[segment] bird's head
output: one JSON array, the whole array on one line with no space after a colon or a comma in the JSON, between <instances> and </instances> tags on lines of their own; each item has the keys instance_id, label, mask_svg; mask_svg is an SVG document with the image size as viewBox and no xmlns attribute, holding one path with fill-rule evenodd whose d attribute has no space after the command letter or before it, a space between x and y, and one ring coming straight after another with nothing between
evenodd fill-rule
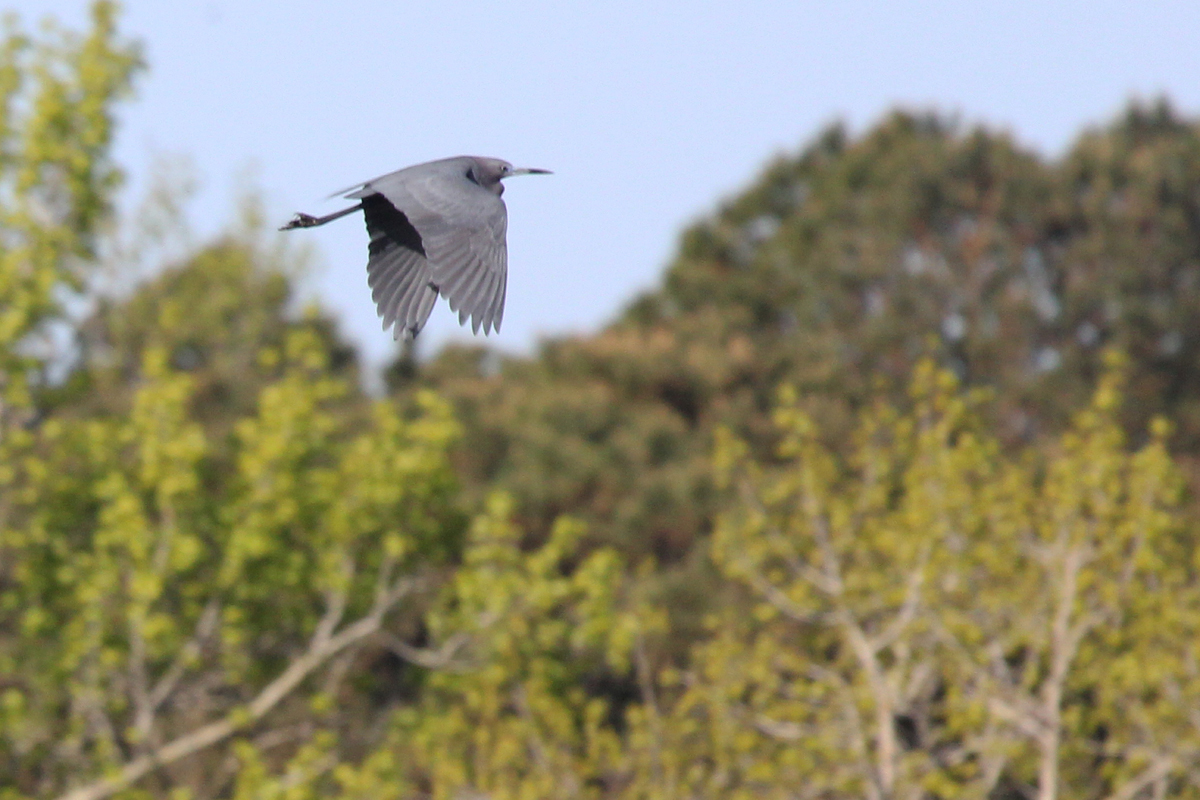
<instances>
[{"instance_id":1,"label":"bird's head","mask_svg":"<svg viewBox=\"0 0 1200 800\"><path fill-rule=\"evenodd\" d=\"M522 175L535 174L553 174L549 170L534 168L515 167L510 163L501 159L475 157L474 180L482 186L490 189L498 194L503 193L503 187L500 182L506 178Z\"/></svg>"}]
</instances>

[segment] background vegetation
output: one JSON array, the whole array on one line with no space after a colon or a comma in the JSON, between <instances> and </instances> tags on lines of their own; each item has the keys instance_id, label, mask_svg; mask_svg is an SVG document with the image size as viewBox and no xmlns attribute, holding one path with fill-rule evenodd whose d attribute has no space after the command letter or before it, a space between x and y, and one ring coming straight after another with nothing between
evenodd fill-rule
<instances>
[{"instance_id":1,"label":"background vegetation","mask_svg":"<svg viewBox=\"0 0 1200 800\"><path fill-rule=\"evenodd\" d=\"M1200 541L1194 493L1200 424L1200 126L1162 101L1135 105L1049 161L1002 134L937 115L897 112L858 136L833 126L795 154L778 158L742 192L686 231L661 283L596 335L545 341L532 357L459 345L420 363L405 353L388 368L386 397L365 395L355 354L321 310L295 311L289 258L249 232L231 233L138 280L114 280L100 266L121 171L109 158L116 112L141 64L136 46L118 32L112 5L98 2L87 32L6 33L0 58L0 798L373 798L1112 798L1200 797Z\"/></svg>"}]
</instances>

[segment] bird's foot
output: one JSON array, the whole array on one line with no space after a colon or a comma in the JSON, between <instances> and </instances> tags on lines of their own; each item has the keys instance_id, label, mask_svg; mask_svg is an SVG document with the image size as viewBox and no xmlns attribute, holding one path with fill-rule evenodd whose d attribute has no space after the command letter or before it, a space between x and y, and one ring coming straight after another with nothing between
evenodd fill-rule
<instances>
[{"instance_id":1,"label":"bird's foot","mask_svg":"<svg viewBox=\"0 0 1200 800\"><path fill-rule=\"evenodd\" d=\"M296 213L292 219L284 226L278 230L282 231L298 228L303 228L316 226L321 223L317 218L307 214L301 213Z\"/></svg>"}]
</instances>

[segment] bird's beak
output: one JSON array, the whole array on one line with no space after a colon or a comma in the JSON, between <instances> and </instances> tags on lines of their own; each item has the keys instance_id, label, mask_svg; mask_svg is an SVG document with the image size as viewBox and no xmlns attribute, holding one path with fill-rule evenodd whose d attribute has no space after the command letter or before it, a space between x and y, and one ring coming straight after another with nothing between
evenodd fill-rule
<instances>
[{"instance_id":1,"label":"bird's beak","mask_svg":"<svg viewBox=\"0 0 1200 800\"><path fill-rule=\"evenodd\" d=\"M515 168L511 171L510 176L515 176L533 174L553 174L550 170L535 168Z\"/></svg>"}]
</instances>

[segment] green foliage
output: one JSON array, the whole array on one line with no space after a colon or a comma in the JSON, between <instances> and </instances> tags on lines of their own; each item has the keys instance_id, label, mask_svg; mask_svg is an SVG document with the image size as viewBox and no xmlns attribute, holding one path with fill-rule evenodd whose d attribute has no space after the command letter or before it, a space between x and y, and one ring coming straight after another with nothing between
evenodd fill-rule
<instances>
[{"instance_id":1,"label":"green foliage","mask_svg":"<svg viewBox=\"0 0 1200 800\"><path fill-rule=\"evenodd\" d=\"M779 445L767 461L729 432L720 434L712 465L725 502L711 541L711 557L729 601L709 614L682 667L661 658L664 616L605 548L580 561L565 543L578 533L562 522L543 549L522 555L504 503L477 522L465 563L432 619L438 641L463 642L412 708L399 715L387 743L322 789L340 796L726 798L813 797L1138 797L1166 790L1183 797L1200 790L1200 731L1192 722L1200 679L1194 668L1200 609L1196 542L1183 506L1182 477L1165 448L1167 426L1157 423L1147 443L1130 451L1119 418L1130 365L1114 356L1092 401L1059 439L1013 453L989 423L992 400L927 362L919 366L903 405L882 397L861 412L849 442L831 443L792 390L783 391L773 417ZM588 672L602 662L633 691L588 693Z\"/></svg>"},{"instance_id":2,"label":"green foliage","mask_svg":"<svg viewBox=\"0 0 1200 800\"><path fill-rule=\"evenodd\" d=\"M64 383L40 391L39 402L49 413L99 415L126 413L148 349L162 349L172 367L188 374L194 384L193 407L211 438L221 447L232 434L235 421L253 410L265 383L277 376L276 370L261 361L262 351L281 349L290 331L305 330L316 335L335 375L357 387L356 352L339 339L334 322L314 308L297 320L289 307L295 300L290 278L272 263L272 258L247 238L229 236L205 246L124 294L98 297L95 310L78 326L78 360ZM361 398L355 391L345 399L352 404Z\"/></svg>"},{"instance_id":3,"label":"green foliage","mask_svg":"<svg viewBox=\"0 0 1200 800\"><path fill-rule=\"evenodd\" d=\"M835 126L687 232L663 282L599 335L546 342L535 358L502 358L482 348L451 348L426 364L407 359L391 371L393 397L373 402L359 387L355 355L320 310L292 314L291 255L234 232L141 279L123 273L78 325L61 313L64 296L85 289L119 174L108 158L114 107L137 68L136 49L116 36L113 6L98 2L86 37L53 32L39 45L10 30L0 55L0 639L0 798L432 798L454 800L561 798L1140 798L1200 796L1200 561L1185 468L1200 431L1195 385L1200 130L1163 104L1136 106L1050 164L999 134L930 115L895 113L858 138ZM45 333L73 325L79 355L61 382L49 381Z\"/></svg>"},{"instance_id":4,"label":"green foliage","mask_svg":"<svg viewBox=\"0 0 1200 800\"><path fill-rule=\"evenodd\" d=\"M112 194L120 180L120 172L107 156L114 132L113 104L128 94L132 77L140 65L138 49L118 36L115 4L101 1L92 6L92 29L85 37L54 30L42 41L35 43L10 23L0 44L0 227L5 234L0 250L0 390L0 403L25 405L30 373L40 361L20 346L60 313L61 290L81 288L94 250L95 237L111 208Z\"/></svg>"},{"instance_id":5,"label":"green foliage","mask_svg":"<svg viewBox=\"0 0 1200 800\"><path fill-rule=\"evenodd\" d=\"M651 336L613 332L589 341L568 341L548 344L540 363L508 362L499 375L481 375L482 364L469 365L467 374L431 367L430 384L456 400L461 417L472 427L473 446L458 457L463 470L483 484L496 480L517 498L519 518L540 536L545 535L561 513L584 514L591 538L619 547L636 559L651 553L666 561L678 560L688 550L697 529L712 512L710 482L705 464L707 443L689 409L700 409L738 378L708 351L698 350L679 362L677 337L667 331Z\"/></svg>"},{"instance_id":6,"label":"green foliage","mask_svg":"<svg viewBox=\"0 0 1200 800\"><path fill-rule=\"evenodd\" d=\"M586 787L587 776L601 773L619 754L618 740L609 724L611 711L605 698L588 695L589 675L606 662L619 666L626 662L641 621L616 612L615 596L622 584L622 565L610 551L596 551L572 566L580 530L576 524L563 520L543 547L526 554L518 548L520 533L508 521L511 508L504 498L493 498L488 513L476 521L463 564L430 624L435 639L458 644L451 660L431 678L421 703L397 716L389 742L359 770L343 772L342 783L355 791L373 795L364 787L382 784L399 798L418 791L446 800L471 792L498 799L597 795L596 787Z\"/></svg>"},{"instance_id":7,"label":"green foliage","mask_svg":"<svg viewBox=\"0 0 1200 800\"><path fill-rule=\"evenodd\" d=\"M15 678L5 689L0 734L0 790L43 795L123 770L138 779L138 757L207 729L220 744L246 731L241 747L264 751L274 719L328 728L330 699L371 715L370 682L348 685L347 672L369 638L402 617L400 603L420 597L436 566L454 554L461 522L445 452L458 432L442 403L426 395L417 416L404 420L393 406L378 403L366 424L338 409L348 386L331 375L321 342L313 333L297 332L263 359L278 362L280 377L261 392L256 412L236 424L235 469L218 477L205 468L210 446L200 424L189 414L194 382L168 367L165 350L149 349L129 415L109 418L54 418L40 427L13 480L7 524L0 531L0 558L6 566L0 597L0 671ZM163 764L158 780L219 789L232 776L221 770L217 752L180 765Z\"/></svg>"},{"instance_id":8,"label":"green foliage","mask_svg":"<svg viewBox=\"0 0 1200 800\"><path fill-rule=\"evenodd\" d=\"M472 443L455 460L479 497L496 484L512 493L521 522L543 538L562 512L580 517L595 540L617 547L635 562L651 554L685 581L703 580L694 548L708 532L718 509L705 461L716 428L728 425L765 458L774 445L769 413L776 386L789 382L832 439L848 438L859 408L885 391L902 399L909 374L924 357L950 370L969 386L990 388L998 400L987 409L1006 447L1062 430L1093 391L1105 345L1131 354L1125 424L1139 431L1160 413L1173 421L1172 447L1190 454L1200 435L1196 387L1200 292L1200 206L1193 188L1200 179L1200 128L1165 104L1135 104L1111 123L1082 135L1064 157L1051 163L1001 133L932 114L894 113L857 137L835 125L795 154L778 158L746 189L686 231L659 287L635 300L619 320L597 335L547 341L533 358L505 358L475 349L449 350L426 364L403 363L396 386L434 385L452 400Z\"/></svg>"},{"instance_id":9,"label":"green foliage","mask_svg":"<svg viewBox=\"0 0 1200 800\"><path fill-rule=\"evenodd\" d=\"M1187 332L1196 328L1200 207L1193 188L1200 173L1200 128L1160 101L1133 105L1110 125L1087 132L1059 162L1048 163L999 132L962 126L942 116L895 113L855 140L835 126L794 157L779 159L746 191L686 233L661 289L636 301L626 316L628 324L677 326L689 318L707 317L711 336L724 341L734 332L749 335L764 362L760 373L784 377L809 395L826 394L831 406L868 395L877 376L901 377L922 357L932 357L971 384L996 390L998 419L1009 437L1023 440L1041 428L1060 429L1091 391L1104 345L1117 345L1133 355L1133 424L1144 425L1157 412L1178 420L1177 442L1191 448L1200 429L1192 426L1197 344Z\"/></svg>"},{"instance_id":10,"label":"green foliage","mask_svg":"<svg viewBox=\"0 0 1200 800\"><path fill-rule=\"evenodd\" d=\"M786 396L776 418L781 429L780 464L763 469L735 441L725 440L716 454L723 481L738 497L716 529L713 556L729 578L744 584L758 602L754 625L727 624L700 653L696 669L728 687L715 700L710 681L696 681L682 704L703 707L712 719L741 719L740 763L704 796L763 796L756 783L782 787L800 780L820 791L871 796L986 796L1020 786L1036 787L1042 797L1102 797L1145 789L1148 771L1163 770L1193 781L1198 731L1181 717L1173 697L1193 696L1200 685L1190 664L1200 612L1195 576L1196 544L1183 534L1181 477L1165 450L1165 425L1138 452L1127 452L1118 414L1123 381L1121 368L1107 374L1091 403L1056 446L1009 457L951 376L925 366L917 371L912 412L899 415L889 407L867 412L848 455L824 445L814 421ZM1171 643L1158 635L1167 619L1172 625Z\"/></svg>"}]
</instances>

